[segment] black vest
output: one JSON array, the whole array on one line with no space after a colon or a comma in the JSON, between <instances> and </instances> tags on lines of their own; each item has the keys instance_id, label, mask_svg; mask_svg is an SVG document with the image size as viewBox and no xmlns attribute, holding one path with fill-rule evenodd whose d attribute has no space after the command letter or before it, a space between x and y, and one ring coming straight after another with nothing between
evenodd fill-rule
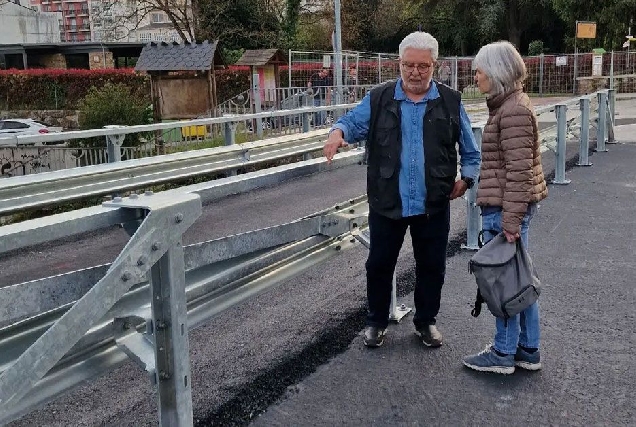
<instances>
[{"instance_id":1,"label":"black vest","mask_svg":"<svg viewBox=\"0 0 636 427\"><path fill-rule=\"evenodd\" d=\"M398 219L402 217L402 205L399 190L400 157L402 148L401 129L401 114L400 101L394 99L396 80L381 85L373 89L370 96L371 108L370 130L367 139L367 189L369 205L374 211L389 218ZM436 99L428 101L424 117L424 144L426 199L425 206L427 214L433 214L446 208L457 174L457 152L456 145L459 141L460 133L460 110L461 94L447 86L437 83L440 96Z\"/></svg>"}]
</instances>

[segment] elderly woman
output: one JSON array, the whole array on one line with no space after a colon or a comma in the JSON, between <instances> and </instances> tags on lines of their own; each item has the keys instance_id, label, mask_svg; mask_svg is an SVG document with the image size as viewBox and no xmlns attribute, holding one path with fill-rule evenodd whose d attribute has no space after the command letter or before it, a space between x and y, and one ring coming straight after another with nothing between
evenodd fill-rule
<instances>
[{"instance_id":1,"label":"elderly woman","mask_svg":"<svg viewBox=\"0 0 636 427\"><path fill-rule=\"evenodd\" d=\"M523 92L522 83L526 76L526 67L521 57L513 45L507 42L496 42L482 47L473 61L476 68L475 78L479 91L486 94L489 118L483 132L482 147L482 160L476 204L481 205L483 229L503 232L510 243L520 238L527 248L529 224L537 209L537 203L547 197L547 188L542 168L537 122L529 97ZM507 374L513 373L516 367L538 371L541 367L539 347L540 333L538 302L507 321L496 317L496 330L494 342L483 351L464 360L464 365L474 370ZM487 241L495 237L490 233L485 233Z\"/></svg>"}]
</instances>

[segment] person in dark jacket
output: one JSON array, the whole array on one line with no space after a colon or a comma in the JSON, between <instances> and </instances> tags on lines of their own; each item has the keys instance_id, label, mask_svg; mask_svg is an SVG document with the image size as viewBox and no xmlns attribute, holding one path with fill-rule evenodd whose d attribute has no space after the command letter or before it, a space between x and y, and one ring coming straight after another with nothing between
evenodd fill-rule
<instances>
[{"instance_id":1,"label":"person in dark jacket","mask_svg":"<svg viewBox=\"0 0 636 427\"><path fill-rule=\"evenodd\" d=\"M438 41L427 32L414 32L404 38L399 47L401 76L398 80L385 83L375 88L366 95L358 106L339 119L332 129L323 150L330 163L339 148L361 140L367 140L367 191L369 206L370 250L366 264L368 309L364 339L365 346L377 347L383 344L389 316L393 272L407 228L410 228L416 269L414 325L423 344L428 347L442 346L442 336L436 326L445 274L446 254L450 224L450 201L463 195L473 184L479 171L480 153L473 136L471 125L461 101L461 95L447 86L432 80L438 54ZM458 147L461 158L461 179L457 179Z\"/></svg>"}]
</instances>

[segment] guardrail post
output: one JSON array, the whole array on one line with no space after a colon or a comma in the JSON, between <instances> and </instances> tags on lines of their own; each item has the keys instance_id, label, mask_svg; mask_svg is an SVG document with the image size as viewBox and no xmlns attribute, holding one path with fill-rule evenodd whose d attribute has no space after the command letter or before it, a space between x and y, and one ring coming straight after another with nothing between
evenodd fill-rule
<instances>
[{"instance_id":1,"label":"guardrail post","mask_svg":"<svg viewBox=\"0 0 636 427\"><path fill-rule=\"evenodd\" d=\"M252 76L252 85L254 105L254 112L259 113L262 111L261 96L259 80L259 76L256 72ZM258 138L261 139L263 138L263 124L262 119L255 119L255 127Z\"/></svg>"},{"instance_id":2,"label":"guardrail post","mask_svg":"<svg viewBox=\"0 0 636 427\"><path fill-rule=\"evenodd\" d=\"M107 153L109 163L117 162L121 161L121 148L125 138L125 135L120 135L115 134L106 136ZM108 125L103 127L106 129L118 129L124 127L119 125Z\"/></svg>"},{"instance_id":3,"label":"guardrail post","mask_svg":"<svg viewBox=\"0 0 636 427\"><path fill-rule=\"evenodd\" d=\"M224 125L224 131L225 145L227 146L234 145L236 142L236 124L228 122L227 121Z\"/></svg>"},{"instance_id":4,"label":"guardrail post","mask_svg":"<svg viewBox=\"0 0 636 427\"><path fill-rule=\"evenodd\" d=\"M310 131L310 119L311 121L310 113L305 113L302 113L302 132L306 132L305 133Z\"/></svg>"},{"instance_id":5,"label":"guardrail post","mask_svg":"<svg viewBox=\"0 0 636 427\"><path fill-rule=\"evenodd\" d=\"M156 364L155 379L158 387L159 417L161 426L193 426L193 418L189 348L185 283L184 252L180 237L151 269L152 317ZM178 215L174 221L180 221Z\"/></svg>"},{"instance_id":6,"label":"guardrail post","mask_svg":"<svg viewBox=\"0 0 636 427\"><path fill-rule=\"evenodd\" d=\"M579 160L576 166L592 166L592 163L589 162L589 130L590 122L589 124L590 112L590 99L585 97L580 99L581 121L580 141Z\"/></svg>"},{"instance_id":7,"label":"guardrail post","mask_svg":"<svg viewBox=\"0 0 636 427\"><path fill-rule=\"evenodd\" d=\"M608 127L607 136L608 134L607 144L615 144L617 143L614 136L615 112L616 91L614 88L608 90L608 118L607 129Z\"/></svg>"},{"instance_id":8,"label":"guardrail post","mask_svg":"<svg viewBox=\"0 0 636 427\"><path fill-rule=\"evenodd\" d=\"M602 91L597 94L598 100L598 112L597 135L597 143L595 151L598 152L607 152L608 150L605 144L606 139L607 119L607 92Z\"/></svg>"},{"instance_id":9,"label":"guardrail post","mask_svg":"<svg viewBox=\"0 0 636 427\"><path fill-rule=\"evenodd\" d=\"M466 192L466 217L467 239L466 245L462 245L462 249L477 250L479 249L478 240L479 233L482 227L482 219L480 213L480 208L476 205L477 191L478 184L476 181L474 186ZM483 128L481 127L474 127L473 130L474 136L478 147L481 147Z\"/></svg>"},{"instance_id":10,"label":"guardrail post","mask_svg":"<svg viewBox=\"0 0 636 427\"><path fill-rule=\"evenodd\" d=\"M567 121L566 112L567 114L567 106L563 104L557 104L555 110L557 121L557 144L555 156L555 177L552 183L563 185L568 184L572 181L566 179L566 143Z\"/></svg>"}]
</instances>

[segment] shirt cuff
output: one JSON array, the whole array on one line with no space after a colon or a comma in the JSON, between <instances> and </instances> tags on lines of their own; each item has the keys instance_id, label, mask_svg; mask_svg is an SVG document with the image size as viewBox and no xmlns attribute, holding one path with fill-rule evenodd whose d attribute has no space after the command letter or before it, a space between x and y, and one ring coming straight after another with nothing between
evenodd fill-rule
<instances>
[{"instance_id":1,"label":"shirt cuff","mask_svg":"<svg viewBox=\"0 0 636 427\"><path fill-rule=\"evenodd\" d=\"M343 133L343 138L348 145L349 143L349 133L347 127L341 124L337 124L339 123L335 124L334 124L329 132L329 134L336 129L338 129L342 131Z\"/></svg>"},{"instance_id":2,"label":"shirt cuff","mask_svg":"<svg viewBox=\"0 0 636 427\"><path fill-rule=\"evenodd\" d=\"M477 182L479 175L479 168L478 168L474 166L462 166L460 169L461 176L464 177L471 178L476 182Z\"/></svg>"}]
</instances>

